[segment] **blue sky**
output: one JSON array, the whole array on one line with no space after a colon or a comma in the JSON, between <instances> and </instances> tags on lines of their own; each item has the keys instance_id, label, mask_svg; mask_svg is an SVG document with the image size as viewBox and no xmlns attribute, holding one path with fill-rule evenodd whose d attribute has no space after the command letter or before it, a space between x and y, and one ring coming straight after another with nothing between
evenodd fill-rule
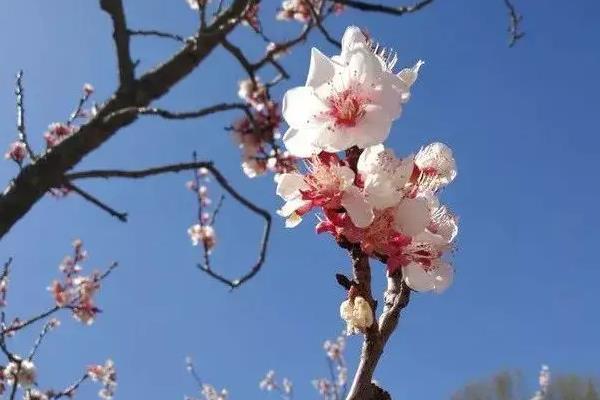
<instances>
[{"instance_id":1,"label":"blue sky","mask_svg":"<svg viewBox=\"0 0 600 400\"><path fill-rule=\"evenodd\" d=\"M442 197L461 216L461 231L454 261L457 272L454 286L442 295L415 295L386 351L376 377L398 398L444 399L466 382L504 368L521 368L533 381L541 363L548 363L554 371L600 375L598 264L598 214L594 211L600 192L595 184L599 145L598 104L600 57L598 50L600 2L584 0L569 8L559 1L517 2L528 36L513 49L506 48L506 14L501 1L439 0L419 14L398 18L349 12L334 20L330 30L338 36L349 23L366 27L381 42L398 49L402 63L408 65L421 58L427 61L403 117L395 124L388 143L401 155L437 139L453 147L459 166L459 176ZM9 302L12 311L27 316L51 304L46 288L74 237L82 237L91 255L87 268L102 267L117 259L122 266L105 286L99 301L104 312L93 327L82 327L65 314L62 327L48 338L39 359L41 386L62 387L77 377L87 364L113 357L119 372L118 398L174 399L196 391L182 363L186 354L194 357L204 380L230 390L232 399L268 399L256 386L263 373L272 368L296 382L296 399L317 399L309 380L327 374L321 342L344 329L337 310L344 293L335 285L334 273L348 270L348 257L327 237L314 235L310 221L289 232L277 218L267 261L261 274L234 294L193 268L201 254L190 245L186 232L195 215L194 198L183 188L188 175L177 175L139 182L86 182L84 187L119 209L130 212L130 222L123 225L75 197L59 200L44 198L0 243L0 257L16 257ZM6 147L14 138L13 78L19 68L25 69L28 128L36 149L42 146L41 134L49 123L67 118L85 81L95 84L97 100L105 99L115 87L116 69L108 20L94 1L56 0L52 2L5 0L0 18L0 131ZM82 163L80 167L138 168L188 159L194 149L202 159L211 159L249 197L273 212L279 205L270 176L250 181L240 172L238 151L223 128L237 115L225 114L197 121L168 122L147 118L125 129ZM234 98L242 71L228 55L219 51L158 104L173 109L191 109ZM225 273L235 275L253 262L261 222L227 199L217 227L220 242L212 261ZM193 32L195 17L181 0L125 1L131 27L160 29L185 34ZM284 61L294 76L285 88L303 83L311 44L328 53L336 51L316 34ZM136 40L132 48L143 70L168 55L176 47L156 40ZM264 0L264 28L280 39L299 28L295 23L271 23L277 1ZM0 165L0 180L7 181L18 171L10 162ZM350 338L348 355L351 365L356 361L360 338ZM233 42L253 46L242 27L232 37ZM383 287L383 266L373 265L377 288ZM31 338L24 336L13 345L24 352Z\"/></svg>"}]
</instances>

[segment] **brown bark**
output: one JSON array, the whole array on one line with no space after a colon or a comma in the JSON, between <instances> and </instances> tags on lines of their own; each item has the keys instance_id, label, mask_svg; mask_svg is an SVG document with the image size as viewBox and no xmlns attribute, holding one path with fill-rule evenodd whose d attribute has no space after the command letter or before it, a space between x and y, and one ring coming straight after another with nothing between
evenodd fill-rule
<instances>
[{"instance_id":1,"label":"brown bark","mask_svg":"<svg viewBox=\"0 0 600 400\"><path fill-rule=\"evenodd\" d=\"M388 284L384 296L384 308L378 322L374 323L365 333L360 360L353 382L346 400L391 400L391 395L373 382L373 376L388 340L398 325L401 310L409 304L410 290L402 280L402 275L398 272L388 277ZM375 313L375 303L371 293L371 275L368 257L357 248L353 248L351 252L353 264L354 278L357 283L360 295L369 301L373 307L373 312Z\"/></svg>"},{"instance_id":2,"label":"brown bark","mask_svg":"<svg viewBox=\"0 0 600 400\"><path fill-rule=\"evenodd\" d=\"M60 184L64 174L76 165L88 154L102 145L122 128L131 124L137 119L137 113L119 113L120 110L131 108L143 108L164 95L175 85L195 69L223 40L235 27L240 16L251 0L235 0L229 9L216 19L214 23L205 30L199 33L169 60L143 75L137 80L133 77L133 67L127 59L129 55L128 33L125 24L121 0L101 0L100 5L112 18L119 65L120 87L107 102L101 106L97 115L80 128L78 132L42 155L36 161L25 167L3 192L0 198L0 238L4 236L20 218L24 216L49 189Z\"/></svg>"}]
</instances>

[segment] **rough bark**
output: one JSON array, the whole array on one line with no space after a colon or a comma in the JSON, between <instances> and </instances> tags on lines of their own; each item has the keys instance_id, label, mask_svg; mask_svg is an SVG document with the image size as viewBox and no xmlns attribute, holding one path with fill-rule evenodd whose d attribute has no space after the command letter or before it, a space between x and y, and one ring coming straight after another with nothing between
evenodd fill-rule
<instances>
[{"instance_id":1,"label":"rough bark","mask_svg":"<svg viewBox=\"0 0 600 400\"><path fill-rule=\"evenodd\" d=\"M384 308L378 322L376 322L366 331L359 364L350 390L346 400L391 400L391 395L386 391L373 382L373 376L388 340L398 325L401 310L407 306L410 298L410 290L402 280L401 272L397 272L388 276L387 288L384 294ZM351 250L353 264L354 278L358 285L359 293L372 304L374 313L376 303L371 294L371 275L368 257L358 249Z\"/></svg>"},{"instance_id":2,"label":"rough bark","mask_svg":"<svg viewBox=\"0 0 600 400\"><path fill-rule=\"evenodd\" d=\"M76 165L88 154L102 145L122 128L131 124L137 119L137 113L118 113L124 109L133 109L146 107L153 101L165 95L171 88L188 75L212 52L235 27L240 16L251 0L235 0L229 9L216 19L210 27L199 33L170 59L136 80L133 76L133 67L129 58L128 35L121 0L100 0L101 7L112 17L119 66L120 86L110 99L100 107L97 115L80 128L78 132L42 155L35 161L23 168L19 174L5 189L0 197L0 238L4 236L20 218L24 216L31 208L50 188L60 185L64 174Z\"/></svg>"}]
</instances>

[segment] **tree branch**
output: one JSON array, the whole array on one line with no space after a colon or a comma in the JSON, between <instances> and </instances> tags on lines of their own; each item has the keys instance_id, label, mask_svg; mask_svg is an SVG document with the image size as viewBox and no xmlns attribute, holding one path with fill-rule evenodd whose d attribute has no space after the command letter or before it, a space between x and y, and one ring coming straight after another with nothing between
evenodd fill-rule
<instances>
[{"instance_id":1,"label":"tree branch","mask_svg":"<svg viewBox=\"0 0 600 400\"><path fill-rule=\"evenodd\" d=\"M24 93L23 82L23 72L24 71L20 70L17 75L16 79L15 92L16 97L17 119L17 125L18 137L21 142L24 143L27 153L32 162L36 160L36 156L31 147L28 141L26 130L25 119Z\"/></svg>"},{"instance_id":2,"label":"tree branch","mask_svg":"<svg viewBox=\"0 0 600 400\"><path fill-rule=\"evenodd\" d=\"M431 4L435 0L422 0L410 6L398 6L394 7L381 4L376 4L355 0L332 0L334 3L346 5L346 6L363 11L384 13L399 16L409 13L414 13Z\"/></svg>"},{"instance_id":3,"label":"tree branch","mask_svg":"<svg viewBox=\"0 0 600 400\"><path fill-rule=\"evenodd\" d=\"M220 14L206 31L198 34L193 41L188 43L170 59L142 76L130 93L118 90L106 103L99 107L98 114L87 123L80 127L78 131L53 148L44 153L35 164L24 167L17 177L9 184L0 197L0 238L4 236L17 221L28 212L33 205L52 187L59 185L64 177L64 173L79 163L85 156L99 147L116 133L120 129L134 122L138 116L134 113L117 113L122 109L147 107L150 103L166 94L171 88L188 75L215 49L223 39L239 22L239 17L245 9L250 0L234 0L229 8ZM116 0L100 0L111 8ZM115 118L105 118L113 114Z\"/></svg>"},{"instance_id":4,"label":"tree branch","mask_svg":"<svg viewBox=\"0 0 600 400\"><path fill-rule=\"evenodd\" d=\"M96 206L122 222L127 222L127 218L128 214L126 213L119 212L107 205L103 202L72 183L67 181L62 184L68 189L76 193L82 197L82 198Z\"/></svg>"},{"instance_id":5,"label":"tree branch","mask_svg":"<svg viewBox=\"0 0 600 400\"><path fill-rule=\"evenodd\" d=\"M180 35L154 30L127 30L128 34L131 36L135 36L154 37L169 39L176 41L180 43L184 43L188 40L186 38Z\"/></svg>"},{"instance_id":6,"label":"tree branch","mask_svg":"<svg viewBox=\"0 0 600 400\"><path fill-rule=\"evenodd\" d=\"M402 280L400 272L388 277L388 285L384 297L385 303L383 312L378 322L374 322L372 326L366 331L360 361L351 387L346 400L391 400L390 394L376 385L373 381L374 373L389 338L396 328L398 323L401 310L408 305L410 290ZM375 313L375 302L371 294L371 275L368 257L355 245L351 250L353 265L354 280L360 295L370 302Z\"/></svg>"},{"instance_id":7,"label":"tree branch","mask_svg":"<svg viewBox=\"0 0 600 400\"><path fill-rule=\"evenodd\" d=\"M259 252L257 260L252 266L247 273L236 279L230 279L214 271L207 262L202 265L198 265L199 269L206 273L210 276L233 289L237 288L255 276L260 270L265 261L270 236L272 219L268 211L257 206L237 191L211 162L199 161L193 162L174 164L138 170L93 170L66 174L65 178L69 180L96 178L102 178L106 179L113 178L141 179L167 173L175 173L202 168L206 168L210 172L221 187L243 206L264 219L265 223L263 233L259 245Z\"/></svg>"},{"instance_id":8,"label":"tree branch","mask_svg":"<svg viewBox=\"0 0 600 400\"><path fill-rule=\"evenodd\" d=\"M138 110L139 114L144 115L153 115L172 120L183 120L203 117L214 113L232 110L241 110L245 112L249 112L247 104L241 103L221 103L194 111L180 112L175 112L157 108L143 108Z\"/></svg>"},{"instance_id":9,"label":"tree branch","mask_svg":"<svg viewBox=\"0 0 600 400\"><path fill-rule=\"evenodd\" d=\"M122 0L100 0L100 5L103 10L110 15L113 25L113 38L115 43L117 54L118 65L120 84L121 88L129 89L133 84L135 79L134 72L134 65L131 58L130 51L130 36L123 7Z\"/></svg>"},{"instance_id":10,"label":"tree branch","mask_svg":"<svg viewBox=\"0 0 600 400\"><path fill-rule=\"evenodd\" d=\"M523 17L517 11L515 7L510 0L504 0L504 3L508 10L509 18L509 25L508 29L509 35L509 47L513 47L517 41L525 36L525 33L520 30L520 25L522 21Z\"/></svg>"}]
</instances>

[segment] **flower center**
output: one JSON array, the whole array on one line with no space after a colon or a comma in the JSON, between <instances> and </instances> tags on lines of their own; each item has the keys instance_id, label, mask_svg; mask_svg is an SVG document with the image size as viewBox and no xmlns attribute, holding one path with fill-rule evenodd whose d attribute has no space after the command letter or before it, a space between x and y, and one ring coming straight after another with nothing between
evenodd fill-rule
<instances>
[{"instance_id":1,"label":"flower center","mask_svg":"<svg viewBox=\"0 0 600 400\"><path fill-rule=\"evenodd\" d=\"M353 127L365 116L365 106L368 99L361 95L354 90L350 89L347 89L328 97L329 110L329 114L334 120L336 126L349 127Z\"/></svg>"}]
</instances>

